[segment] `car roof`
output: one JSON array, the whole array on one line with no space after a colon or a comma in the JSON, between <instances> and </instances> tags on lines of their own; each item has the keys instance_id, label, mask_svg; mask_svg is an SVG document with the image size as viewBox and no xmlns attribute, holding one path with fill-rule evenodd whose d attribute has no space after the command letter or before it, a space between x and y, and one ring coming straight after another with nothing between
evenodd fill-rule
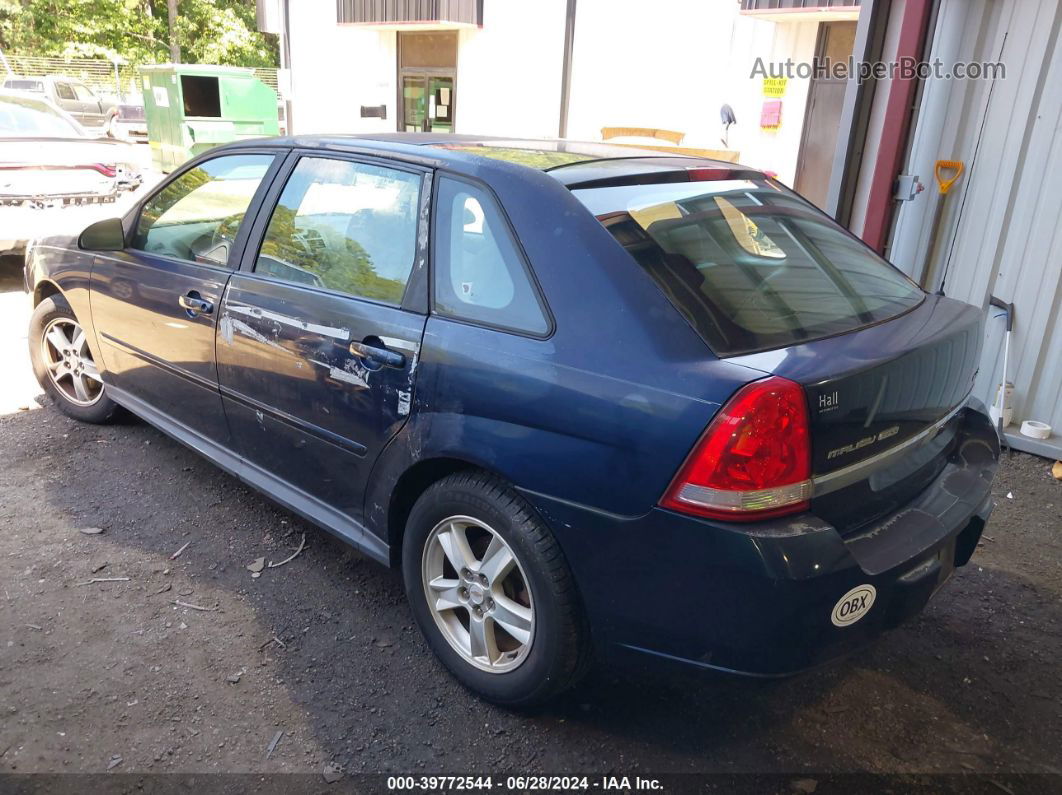
<instances>
[{"instance_id":1,"label":"car roof","mask_svg":"<svg viewBox=\"0 0 1062 795\"><path fill-rule=\"evenodd\" d=\"M455 134L393 132L374 134L301 135L271 139L267 142L260 139L233 143L223 147L237 149L268 144L301 148L353 152L384 153L424 165L449 167L461 171L473 167L477 170L507 169L513 166L535 169L547 173L569 189L615 181L654 180L662 175L697 168L737 169L745 173L762 176L761 172L723 161L691 155L623 145L562 139L533 139Z\"/></svg>"},{"instance_id":2,"label":"car roof","mask_svg":"<svg viewBox=\"0 0 1062 795\"><path fill-rule=\"evenodd\" d=\"M46 107L50 110L60 110L56 106L48 97L43 95L38 92L21 89L2 87L0 90L0 99L9 99L18 100L21 102L28 101Z\"/></svg>"}]
</instances>

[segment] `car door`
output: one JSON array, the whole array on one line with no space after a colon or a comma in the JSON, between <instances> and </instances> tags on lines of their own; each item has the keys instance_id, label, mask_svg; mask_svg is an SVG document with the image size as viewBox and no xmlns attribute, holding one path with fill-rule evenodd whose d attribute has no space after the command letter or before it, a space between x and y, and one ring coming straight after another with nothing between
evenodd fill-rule
<instances>
[{"instance_id":1,"label":"car door","mask_svg":"<svg viewBox=\"0 0 1062 795\"><path fill-rule=\"evenodd\" d=\"M78 111L81 115L79 119L83 125L90 127L99 127L104 124L105 118L99 98L86 86L80 83L71 83L77 102Z\"/></svg>"},{"instance_id":2,"label":"car door","mask_svg":"<svg viewBox=\"0 0 1062 795\"><path fill-rule=\"evenodd\" d=\"M73 88L69 83L61 81L54 82L54 89L56 102L60 108L70 114L80 123L84 125L86 122L81 106L77 98Z\"/></svg>"},{"instance_id":3,"label":"car door","mask_svg":"<svg viewBox=\"0 0 1062 795\"><path fill-rule=\"evenodd\" d=\"M216 318L223 291L237 262L250 223L243 223L257 196L271 180L284 156L275 151L263 150L225 154L197 162L171 178L140 206L125 250L95 256L91 284L92 316L106 370L105 381L118 400L179 432L192 432L224 446L228 442L228 428L221 409L214 352Z\"/></svg>"},{"instance_id":4,"label":"car door","mask_svg":"<svg viewBox=\"0 0 1062 795\"><path fill-rule=\"evenodd\" d=\"M241 269L231 280L221 308L217 344L218 370L223 402L238 451L266 479L278 479L290 505L314 516L323 506L358 521L365 483L377 454L408 418L413 394L414 378L426 316L425 270L430 172L383 161L304 151L291 156L259 214Z\"/></svg>"}]
</instances>

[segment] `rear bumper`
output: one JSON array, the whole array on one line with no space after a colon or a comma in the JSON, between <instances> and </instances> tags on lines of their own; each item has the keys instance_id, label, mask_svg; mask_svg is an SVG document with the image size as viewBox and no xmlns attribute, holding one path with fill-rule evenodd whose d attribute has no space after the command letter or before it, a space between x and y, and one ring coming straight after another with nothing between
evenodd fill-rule
<instances>
[{"instance_id":1,"label":"rear bumper","mask_svg":"<svg viewBox=\"0 0 1062 795\"><path fill-rule=\"evenodd\" d=\"M579 583L599 650L609 656L630 656L759 676L781 676L819 665L852 652L920 611L955 568L969 561L993 506L990 490L998 459L998 442L987 415L976 407L963 409L954 451L937 478L912 501L885 518L846 537L813 514L743 526L700 520L657 508L635 519L619 518L527 495L553 526ZM870 609L856 622L837 627L831 617L842 596L863 585L873 585L876 596Z\"/></svg>"}]
</instances>

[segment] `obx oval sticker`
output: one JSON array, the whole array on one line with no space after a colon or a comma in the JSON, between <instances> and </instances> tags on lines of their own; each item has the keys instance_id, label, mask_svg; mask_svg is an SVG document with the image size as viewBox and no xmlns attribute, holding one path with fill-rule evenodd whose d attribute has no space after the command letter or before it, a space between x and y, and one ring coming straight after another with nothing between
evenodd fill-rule
<instances>
[{"instance_id":1,"label":"obx oval sticker","mask_svg":"<svg viewBox=\"0 0 1062 795\"><path fill-rule=\"evenodd\" d=\"M876 598L876 588L870 584L864 584L856 587L847 592L836 604L832 611L831 618L833 624L838 627L848 626L858 621L868 613Z\"/></svg>"}]
</instances>

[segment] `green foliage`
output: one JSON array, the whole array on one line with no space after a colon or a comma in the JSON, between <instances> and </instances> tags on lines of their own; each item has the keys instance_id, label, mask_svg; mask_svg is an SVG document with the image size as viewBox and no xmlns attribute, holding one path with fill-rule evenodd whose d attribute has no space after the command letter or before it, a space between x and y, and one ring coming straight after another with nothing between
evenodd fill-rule
<instances>
[{"instance_id":1,"label":"green foliage","mask_svg":"<svg viewBox=\"0 0 1062 795\"><path fill-rule=\"evenodd\" d=\"M166 0L0 0L0 50L17 55L113 58L118 56L133 64L169 62L169 32ZM277 42L273 36L256 32L254 0L178 0L178 37L184 62L274 68L278 62Z\"/></svg>"}]
</instances>

